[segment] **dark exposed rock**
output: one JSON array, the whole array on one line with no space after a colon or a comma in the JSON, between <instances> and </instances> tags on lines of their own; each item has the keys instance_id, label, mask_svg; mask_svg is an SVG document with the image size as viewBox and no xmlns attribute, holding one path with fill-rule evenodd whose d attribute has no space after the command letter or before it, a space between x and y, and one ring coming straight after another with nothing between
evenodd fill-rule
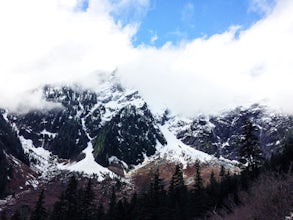
<instances>
[{"instance_id":1,"label":"dark exposed rock","mask_svg":"<svg viewBox=\"0 0 293 220\"><path fill-rule=\"evenodd\" d=\"M176 136L186 144L196 148L197 149L216 156L222 156L231 160L238 159L239 148L239 144L243 134L243 126L246 118L247 119L251 120L257 128L257 134L259 138L261 150L263 151L265 157L270 157L274 153L279 152L287 133L293 126L293 122L292 118L286 115L274 113L265 107L260 105L255 104L248 108L237 108L234 110L217 115L205 116L207 117L200 116L187 125L182 123L180 124L170 124L171 129L176 130ZM180 129L181 125L184 129Z\"/></svg>"}]
</instances>

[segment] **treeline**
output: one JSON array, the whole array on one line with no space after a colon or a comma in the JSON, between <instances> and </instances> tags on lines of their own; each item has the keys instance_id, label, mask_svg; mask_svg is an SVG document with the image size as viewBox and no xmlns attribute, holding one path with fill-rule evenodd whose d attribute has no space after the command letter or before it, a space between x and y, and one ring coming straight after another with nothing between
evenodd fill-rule
<instances>
[{"instance_id":1,"label":"treeline","mask_svg":"<svg viewBox=\"0 0 293 220\"><path fill-rule=\"evenodd\" d=\"M62 193L51 211L45 207L45 194L43 190L41 193L35 207L31 212L26 214L16 211L11 218L13 220L23 219L34 220L138 220L166 220L204 219L218 215L223 209L225 214L232 213L236 207L243 206L241 196L243 192L248 191L262 173L270 173L272 177L277 173L285 182L288 174L292 174L293 152L293 135L289 138L284 147L283 153L277 155L273 155L270 160L264 161L259 152L255 155L257 144L256 139L252 138L252 127L248 126L243 145L246 149L243 153L243 158L248 158L246 168L239 174L231 174L222 165L219 178L216 178L214 172L211 172L210 179L207 185L203 185L200 163L196 161L195 166L194 183L188 189L184 181L182 168L177 164L170 182L167 186L161 178L158 169L152 176L147 192L140 194L135 193L129 198L117 199L114 186L112 189L112 194L108 204L104 207L102 203L98 203L92 186L92 182L90 179L85 187L79 187L77 179L73 175L71 178L66 189ZM8 219L4 212L1 217L4 220ZM261 190L261 184L258 189ZM245 202L250 201L246 199Z\"/></svg>"},{"instance_id":2,"label":"treeline","mask_svg":"<svg viewBox=\"0 0 293 220\"><path fill-rule=\"evenodd\" d=\"M72 176L65 191L60 195L59 199L54 205L53 209L49 211L45 206L45 196L44 189L41 193L35 207L29 215L26 216L17 210L11 218L13 220L23 219L38 220L89 220L93 219L98 220L107 220L156 219L163 219L173 220L200 218L205 216L220 208L230 209L230 203L239 205L238 191L247 186L247 178L243 175L232 175L222 167L220 174L219 181L217 181L213 171L211 174L209 184L204 187L201 175L200 163L195 163L196 170L194 178L194 184L189 190L184 182L182 168L177 164L174 173L167 189L163 183L158 170L153 175L148 191L139 195L135 193L131 199L124 198L118 200L116 196L115 187L112 188L112 194L108 206L104 207L102 204L98 205L95 199L95 194L92 187L92 182L90 179L84 188L79 188L76 177ZM4 212L2 219L7 219Z\"/></svg>"},{"instance_id":3,"label":"treeline","mask_svg":"<svg viewBox=\"0 0 293 220\"><path fill-rule=\"evenodd\" d=\"M106 208L96 202L91 180L90 179L84 188L80 188L76 177L72 176L66 188L54 205L53 210L48 210L45 206L45 192L42 190L34 208L30 213L24 213L16 210L14 214L10 219L15 220L97 220L154 220L158 219L163 220L206 219L216 214L220 210L225 210L226 214L233 211L236 206L241 206L241 200L238 194L247 190L264 168L260 169L256 173L246 169L239 175L233 174L232 176L222 165L219 178L216 178L214 172L211 173L209 183L204 187L200 164L196 162L195 166L196 170L192 187L188 189L184 182L182 168L177 164L174 173L167 189L160 177L159 170L154 173L147 192L140 194L134 193L130 199L125 198L119 199L116 196L115 187L112 188L112 194L109 202ZM277 156L266 162L266 172L278 169L278 173L285 173L292 172L287 160L283 160L284 157L290 158L289 163L293 161L293 146L292 144L285 148L284 154ZM8 219L4 212L1 219L4 220ZM291 152L288 157L288 152Z\"/></svg>"}]
</instances>

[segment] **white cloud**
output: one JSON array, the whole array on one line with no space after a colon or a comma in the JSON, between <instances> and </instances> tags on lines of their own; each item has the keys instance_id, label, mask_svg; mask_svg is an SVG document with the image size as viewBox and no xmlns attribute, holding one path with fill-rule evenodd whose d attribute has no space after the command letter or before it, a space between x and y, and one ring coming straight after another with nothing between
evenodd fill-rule
<instances>
[{"instance_id":1,"label":"white cloud","mask_svg":"<svg viewBox=\"0 0 293 220\"><path fill-rule=\"evenodd\" d=\"M225 33L215 35L209 38L195 39L190 42L184 42L178 47L167 45L161 49L149 48L141 48L137 53L137 57L130 63L125 64L121 70L133 83L143 91L146 97L150 97L150 101L156 106L164 104L179 112L191 114L202 111L207 112L213 112L239 105L245 105L264 100L269 104L288 110L293 111L293 106L289 103L293 95L293 90L290 86L292 79L293 59L290 54L293 48L292 40L293 34L293 2L289 0L281 0L270 14L247 30L238 30L233 27ZM235 31L239 32L236 37Z\"/></svg>"},{"instance_id":2,"label":"white cloud","mask_svg":"<svg viewBox=\"0 0 293 220\"><path fill-rule=\"evenodd\" d=\"M131 47L131 38L135 31L135 27L129 25L122 27L116 24L108 14L107 8L108 6L101 1L89 1L89 7L86 12L76 11L74 1L62 0L46 0L42 1L34 0L20 0L0 1L0 25L1 29L0 48L0 58L1 62L0 69L1 84L0 89L0 104L6 106L7 102L5 100L21 95L24 91L31 89L43 83L53 83L57 81L64 81L71 80L81 75L90 73L99 69L111 71L124 62Z\"/></svg>"},{"instance_id":3,"label":"white cloud","mask_svg":"<svg viewBox=\"0 0 293 220\"><path fill-rule=\"evenodd\" d=\"M276 0L250 0L250 4L249 11L257 12L263 14L267 14L271 13L273 9L276 2Z\"/></svg>"},{"instance_id":4,"label":"white cloud","mask_svg":"<svg viewBox=\"0 0 293 220\"><path fill-rule=\"evenodd\" d=\"M150 6L150 0L110 0L108 5L108 9L110 13L111 14L118 18L119 22L124 23L126 22L131 23L136 23L140 21L146 14Z\"/></svg>"},{"instance_id":5,"label":"white cloud","mask_svg":"<svg viewBox=\"0 0 293 220\"><path fill-rule=\"evenodd\" d=\"M147 46L133 47L131 41L136 31L137 24L123 26L115 21L109 14L115 5L105 0L90 0L88 9L84 12L75 9L80 0L13 0L5 1L0 0L0 24L1 30L0 49L0 106L9 107L20 107L15 103L32 103L36 107L39 99L30 98L31 102L27 99L23 102L24 91L35 88L44 83L66 82L77 80L97 70L111 71L117 68L123 81L138 88L154 109L167 106L177 113L193 114L200 111L213 112L243 104L247 104L265 99L271 104L293 111L293 107L290 103L293 96L292 77L293 62L291 52L293 48L293 2L289 0L279 0L272 11L263 19L247 30L242 30L232 28L221 34L214 35L209 38L203 38L195 39L189 42L182 42L178 47L168 43L161 48ZM147 10L149 1L141 1L140 8ZM123 0L118 4L127 5L131 0ZM235 31L240 31L239 36L235 38Z\"/></svg>"}]
</instances>

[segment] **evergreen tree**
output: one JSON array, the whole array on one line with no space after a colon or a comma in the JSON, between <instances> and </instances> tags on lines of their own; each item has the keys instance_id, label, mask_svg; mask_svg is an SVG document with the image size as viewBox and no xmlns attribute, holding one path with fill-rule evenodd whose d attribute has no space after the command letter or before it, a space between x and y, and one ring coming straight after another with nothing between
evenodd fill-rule
<instances>
[{"instance_id":1,"label":"evergreen tree","mask_svg":"<svg viewBox=\"0 0 293 220\"><path fill-rule=\"evenodd\" d=\"M59 201L57 201L54 205L53 210L50 217L50 220L65 220L67 215L68 205L65 199L64 193L62 193L60 197Z\"/></svg>"},{"instance_id":2,"label":"evergreen tree","mask_svg":"<svg viewBox=\"0 0 293 220\"><path fill-rule=\"evenodd\" d=\"M51 220L64 220L68 219L73 220L79 220L80 214L80 209L78 201L77 192L77 188L78 184L76 179L74 175L73 175L70 180L68 185L65 191L61 195L60 200L55 203L53 211L51 216Z\"/></svg>"},{"instance_id":3,"label":"evergreen tree","mask_svg":"<svg viewBox=\"0 0 293 220\"><path fill-rule=\"evenodd\" d=\"M195 178L193 188L194 186L194 192L199 191L201 191L203 188L203 181L201 176L200 165L199 161L196 161L195 166Z\"/></svg>"},{"instance_id":4,"label":"evergreen tree","mask_svg":"<svg viewBox=\"0 0 293 220\"><path fill-rule=\"evenodd\" d=\"M73 175L70 180L67 188L65 191L65 199L67 203L68 208L67 215L67 219L68 219L75 220L73 219L79 220L79 215L78 215L80 210L79 209L77 194L77 189L78 183L75 176Z\"/></svg>"},{"instance_id":5,"label":"evergreen tree","mask_svg":"<svg viewBox=\"0 0 293 220\"><path fill-rule=\"evenodd\" d=\"M34 210L32 213L32 214L30 219L33 220L45 220L47 217L47 212L44 206L44 190L42 190L40 194Z\"/></svg>"},{"instance_id":6,"label":"evergreen tree","mask_svg":"<svg viewBox=\"0 0 293 220\"><path fill-rule=\"evenodd\" d=\"M194 183L191 195L191 202L192 206L191 211L193 216L198 217L202 217L207 208L207 204L206 206L207 200L207 196L203 185L203 181L201 175L200 165L199 161L196 161L195 166L195 176Z\"/></svg>"},{"instance_id":7,"label":"evergreen tree","mask_svg":"<svg viewBox=\"0 0 293 220\"><path fill-rule=\"evenodd\" d=\"M105 214L104 208L102 204L100 204L97 210L96 218L94 219L98 220L102 220Z\"/></svg>"},{"instance_id":8,"label":"evergreen tree","mask_svg":"<svg viewBox=\"0 0 293 220\"><path fill-rule=\"evenodd\" d=\"M170 184L169 189L169 193L171 196L175 195L180 195L180 193L186 192L186 187L184 183L183 174L183 173L179 165L176 165L174 174L173 175Z\"/></svg>"},{"instance_id":9,"label":"evergreen tree","mask_svg":"<svg viewBox=\"0 0 293 220\"><path fill-rule=\"evenodd\" d=\"M112 187L112 192L109 205L109 209L114 209L115 205L116 207L116 201L117 203L116 198L116 196L115 189L116 188Z\"/></svg>"},{"instance_id":10,"label":"evergreen tree","mask_svg":"<svg viewBox=\"0 0 293 220\"><path fill-rule=\"evenodd\" d=\"M113 218L113 219L118 220L126 220L127 218L125 211L125 210L122 200L119 200L115 208L115 212Z\"/></svg>"},{"instance_id":11,"label":"evergreen tree","mask_svg":"<svg viewBox=\"0 0 293 220\"><path fill-rule=\"evenodd\" d=\"M153 203L155 207L157 207L159 206L161 201L159 200L163 199L163 198L165 194L164 185L163 187L162 179L160 179L159 170L158 168L154 174L153 179L150 185L150 189L149 193Z\"/></svg>"},{"instance_id":12,"label":"evergreen tree","mask_svg":"<svg viewBox=\"0 0 293 220\"><path fill-rule=\"evenodd\" d=\"M84 191L82 191L81 200L81 205L80 209L81 209L80 219L81 219L85 220L90 219L94 216L95 208L93 202L95 195L92 188L92 183L91 179L89 179L86 187Z\"/></svg>"},{"instance_id":13,"label":"evergreen tree","mask_svg":"<svg viewBox=\"0 0 293 220\"><path fill-rule=\"evenodd\" d=\"M208 186L207 187L207 191L209 198L209 206L210 206L214 209L216 209L218 206L219 191L219 185L217 181L216 180L215 176L214 171L212 171L210 177L210 181Z\"/></svg>"},{"instance_id":14,"label":"evergreen tree","mask_svg":"<svg viewBox=\"0 0 293 220\"><path fill-rule=\"evenodd\" d=\"M242 159L248 163L248 169L251 171L255 172L259 166L263 161L262 152L260 149L259 139L256 132L257 132L256 126L250 121L246 120L243 127L244 132L244 136L241 142L241 146L240 149L239 154L241 158Z\"/></svg>"},{"instance_id":15,"label":"evergreen tree","mask_svg":"<svg viewBox=\"0 0 293 220\"><path fill-rule=\"evenodd\" d=\"M12 214L11 220L21 220L21 215L19 210L16 210L13 215Z\"/></svg>"},{"instance_id":16,"label":"evergreen tree","mask_svg":"<svg viewBox=\"0 0 293 220\"><path fill-rule=\"evenodd\" d=\"M170 183L169 190L169 200L170 208L176 209L175 210L175 215L177 219L181 218L182 219L186 219L187 217L187 209L188 207L186 206L188 197L187 192L187 188L184 183L183 174L183 173L179 165L176 165L174 174L173 175Z\"/></svg>"},{"instance_id":17,"label":"evergreen tree","mask_svg":"<svg viewBox=\"0 0 293 220\"><path fill-rule=\"evenodd\" d=\"M116 214L116 209L117 201L115 189L116 188L112 187L112 192L109 204L109 207L107 215L107 219L112 220L112 219L114 220L117 213Z\"/></svg>"},{"instance_id":18,"label":"evergreen tree","mask_svg":"<svg viewBox=\"0 0 293 220\"><path fill-rule=\"evenodd\" d=\"M139 201L136 191L132 196L131 201L130 199L130 203L128 207L127 213L129 213L129 217L130 219L134 219L139 215L140 209L139 205Z\"/></svg>"},{"instance_id":19,"label":"evergreen tree","mask_svg":"<svg viewBox=\"0 0 293 220\"><path fill-rule=\"evenodd\" d=\"M161 219L160 216L162 212L163 209L165 208L167 199L166 194L166 190L165 192L164 187L161 177L160 179L159 169L156 169L155 173L153 175L150 185L149 190L145 196L144 194L145 200L145 204L144 211L149 218L152 219Z\"/></svg>"},{"instance_id":20,"label":"evergreen tree","mask_svg":"<svg viewBox=\"0 0 293 220\"><path fill-rule=\"evenodd\" d=\"M221 180L222 182L225 175L225 168L222 164L221 167L219 175L221 178Z\"/></svg>"}]
</instances>

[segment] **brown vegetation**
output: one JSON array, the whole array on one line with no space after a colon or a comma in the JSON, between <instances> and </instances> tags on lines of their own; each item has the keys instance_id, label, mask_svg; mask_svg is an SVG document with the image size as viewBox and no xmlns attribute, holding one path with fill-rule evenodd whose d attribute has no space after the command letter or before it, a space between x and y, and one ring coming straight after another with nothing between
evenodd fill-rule
<instances>
[{"instance_id":1,"label":"brown vegetation","mask_svg":"<svg viewBox=\"0 0 293 220\"><path fill-rule=\"evenodd\" d=\"M175 169L176 163L167 161L160 160L162 161L153 161L138 169L131 173L132 180L138 192L143 192L148 190L151 179L154 175L156 169L159 169L160 178L161 178L166 189L168 189L171 179ZM205 187L209 183L210 177L212 172L214 172L216 180L219 181L220 177L219 175L221 167L218 165L205 164L201 164L201 176ZM189 164L183 168L183 175L186 186L189 188L193 186L195 175L195 168L194 164ZM234 174L231 171L230 174Z\"/></svg>"},{"instance_id":2,"label":"brown vegetation","mask_svg":"<svg viewBox=\"0 0 293 220\"><path fill-rule=\"evenodd\" d=\"M266 173L261 175L257 181L253 184L248 192L243 192L240 194L240 198L243 205L239 207L234 209L233 213L229 215L223 217L219 216L215 216L211 219L218 220L222 219L229 220L270 220L285 219L285 216L288 216L293 210L293 174L287 174L286 176L282 176L275 173Z\"/></svg>"}]
</instances>

